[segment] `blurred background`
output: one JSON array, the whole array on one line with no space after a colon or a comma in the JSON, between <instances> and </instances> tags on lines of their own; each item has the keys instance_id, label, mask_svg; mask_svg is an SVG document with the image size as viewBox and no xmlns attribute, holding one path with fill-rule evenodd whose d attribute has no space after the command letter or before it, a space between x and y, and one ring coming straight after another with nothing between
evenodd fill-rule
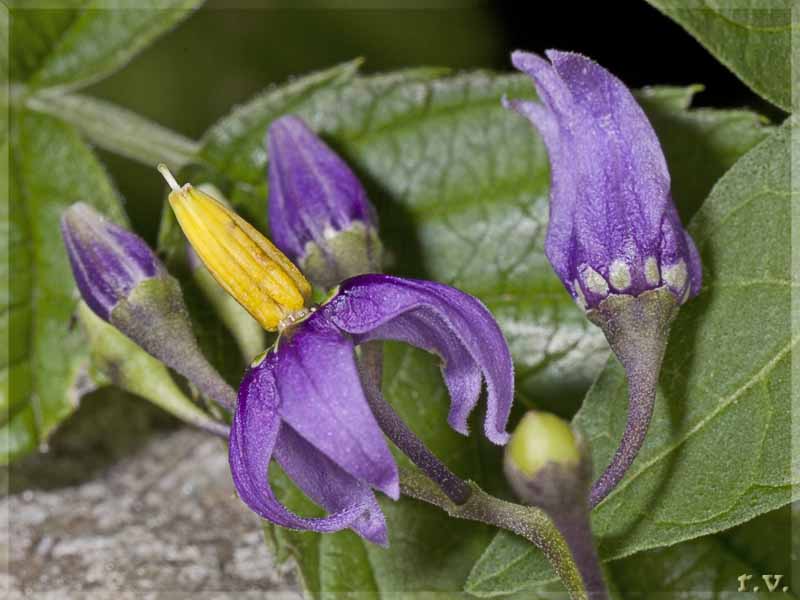
<instances>
[{"instance_id":1,"label":"blurred background","mask_svg":"<svg viewBox=\"0 0 800 600\"><path fill-rule=\"evenodd\" d=\"M212 0L170 34L163 37L120 72L84 91L128 108L192 138L198 138L215 121L263 89L296 76L357 57L364 57L363 73L371 73L412 66L444 66L456 70L481 69L510 70L509 52L518 48L539 52L551 47L579 51L597 60L633 87L655 84L705 84L705 91L698 96L696 104L722 107L747 106L770 115L772 110L676 24L643 1L547 3L463 0L263 0L237 1ZM138 209L130 212L136 228L152 243L155 239L164 183L154 169L107 153L101 153L124 197Z\"/></svg>"}]
</instances>

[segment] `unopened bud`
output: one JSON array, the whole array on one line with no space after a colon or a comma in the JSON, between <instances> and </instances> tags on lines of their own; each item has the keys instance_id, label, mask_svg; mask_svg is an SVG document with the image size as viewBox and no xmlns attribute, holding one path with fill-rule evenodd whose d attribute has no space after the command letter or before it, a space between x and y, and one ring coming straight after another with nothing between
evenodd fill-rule
<instances>
[{"instance_id":1,"label":"unopened bud","mask_svg":"<svg viewBox=\"0 0 800 600\"><path fill-rule=\"evenodd\" d=\"M76 283L83 299L95 314L115 327L148 352L190 380L209 398L232 408L236 394L221 378L201 353L192 329L179 284L169 273L146 243L132 232L112 223L86 204L78 203L66 210L61 220L61 230Z\"/></svg>"},{"instance_id":2,"label":"unopened bud","mask_svg":"<svg viewBox=\"0 0 800 600\"><path fill-rule=\"evenodd\" d=\"M526 503L541 507L549 512L554 509L559 510L565 506L586 504L590 479L590 467L586 458L583 443L566 421L552 414L529 410L524 416L513 433L505 451L504 470L507 478L518 497Z\"/></svg>"},{"instance_id":3,"label":"unopened bud","mask_svg":"<svg viewBox=\"0 0 800 600\"><path fill-rule=\"evenodd\" d=\"M361 274L381 272L382 247L377 230L377 216L360 181L345 162L297 117L289 115L276 120L270 127L267 140L269 156L269 197L268 206L271 231L277 246L296 262L315 285L325 288L333 287L345 279Z\"/></svg>"}]
</instances>

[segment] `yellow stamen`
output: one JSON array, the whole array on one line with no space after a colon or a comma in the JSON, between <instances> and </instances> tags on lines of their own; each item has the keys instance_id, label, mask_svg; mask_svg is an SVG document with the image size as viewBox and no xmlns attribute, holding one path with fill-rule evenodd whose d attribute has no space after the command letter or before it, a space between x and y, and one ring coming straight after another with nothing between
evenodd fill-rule
<instances>
[{"instance_id":1,"label":"yellow stamen","mask_svg":"<svg viewBox=\"0 0 800 600\"><path fill-rule=\"evenodd\" d=\"M197 254L223 288L230 294L267 330L277 330L283 323L292 322L297 313L305 315L305 307L311 296L311 286L296 266L265 237L237 214L209 195L187 184L180 186L165 165L159 164L158 169L171 188L169 201L181 227Z\"/></svg>"}]
</instances>

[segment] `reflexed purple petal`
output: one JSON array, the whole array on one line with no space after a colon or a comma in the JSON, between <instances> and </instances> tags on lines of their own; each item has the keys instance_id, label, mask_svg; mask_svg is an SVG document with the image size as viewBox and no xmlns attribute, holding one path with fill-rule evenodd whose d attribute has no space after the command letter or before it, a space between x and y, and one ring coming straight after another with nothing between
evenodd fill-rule
<instances>
[{"instance_id":1,"label":"reflexed purple petal","mask_svg":"<svg viewBox=\"0 0 800 600\"><path fill-rule=\"evenodd\" d=\"M348 527L361 519L364 511L373 509L369 503L356 502L324 518L317 519L300 517L287 509L275 497L268 480L268 468L281 428L281 420L278 414L279 400L274 371L277 355L269 354L262 362L248 370L243 379L229 439L229 459L233 480L239 496L251 509L264 518L285 527L323 532L337 531Z\"/></svg>"},{"instance_id":2,"label":"reflexed purple petal","mask_svg":"<svg viewBox=\"0 0 800 600\"><path fill-rule=\"evenodd\" d=\"M331 233L349 229L357 220L369 227L377 227L377 218L361 184L347 164L307 127L299 117L289 115L276 120L270 127L267 140L269 159L269 211L270 227L274 243L297 263L304 257L307 243L313 242L321 248L326 248L326 240Z\"/></svg>"},{"instance_id":3,"label":"reflexed purple petal","mask_svg":"<svg viewBox=\"0 0 800 600\"><path fill-rule=\"evenodd\" d=\"M76 203L66 210L61 219L61 230L76 283L83 298L96 314L107 321L113 307L143 280L159 275L163 268L154 253L141 238L109 221L88 205L83 203Z\"/></svg>"},{"instance_id":4,"label":"reflexed purple petal","mask_svg":"<svg viewBox=\"0 0 800 600\"><path fill-rule=\"evenodd\" d=\"M388 535L384 516L370 487L349 475L295 432L291 427L284 423L281 427L274 450L274 457L288 476L307 495L330 513L335 513L354 505L362 505L367 507L364 513L349 526L368 541L384 546L388 545Z\"/></svg>"},{"instance_id":5,"label":"reflexed purple petal","mask_svg":"<svg viewBox=\"0 0 800 600\"><path fill-rule=\"evenodd\" d=\"M324 319L319 312L280 339L278 352L279 360L276 366L276 380L282 400L280 410L282 419L306 440L352 476L382 491L394 499L399 498L399 479L396 465L380 429L367 403L355 362L353 342Z\"/></svg>"},{"instance_id":6,"label":"reflexed purple petal","mask_svg":"<svg viewBox=\"0 0 800 600\"><path fill-rule=\"evenodd\" d=\"M378 339L403 341L439 355L443 361L443 372L451 397L451 408L448 421L455 430L467 434L467 417L479 398L481 376L486 380L488 404L485 425L486 437L501 445L509 439L505 429L513 397L513 364L505 339L489 311L476 299L451 287L436 283L381 275L363 275L348 280L341 285L337 296L320 309L327 318L342 330L351 333L357 343Z\"/></svg>"},{"instance_id":7,"label":"reflexed purple petal","mask_svg":"<svg viewBox=\"0 0 800 600\"><path fill-rule=\"evenodd\" d=\"M661 284L661 271L681 260L690 265L690 279L695 283L700 277L699 264L689 256L690 248L670 196L670 178L660 144L646 116L624 84L594 61L578 54L551 50L546 53L551 62L530 53L516 52L511 55L514 65L533 79L542 104L506 100L504 104L529 119L542 134L551 162L550 219L545 248L554 269L571 294L585 307L594 308L611 292L636 295ZM680 300L683 296L675 286L670 286Z\"/></svg>"}]
</instances>

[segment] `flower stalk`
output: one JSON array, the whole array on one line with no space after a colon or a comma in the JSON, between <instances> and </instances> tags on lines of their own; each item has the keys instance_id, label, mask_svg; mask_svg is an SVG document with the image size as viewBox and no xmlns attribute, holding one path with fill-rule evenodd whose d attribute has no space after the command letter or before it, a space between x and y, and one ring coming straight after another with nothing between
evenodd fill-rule
<instances>
[{"instance_id":1,"label":"flower stalk","mask_svg":"<svg viewBox=\"0 0 800 600\"><path fill-rule=\"evenodd\" d=\"M643 445L653 412L659 375L671 325L680 307L673 294L665 288L643 292L638 297L624 296L611 296L586 315L602 328L613 351L624 367L628 381L629 397L626 425L618 447L609 465L593 485L590 495L590 507L596 506L619 484Z\"/></svg>"},{"instance_id":2,"label":"flower stalk","mask_svg":"<svg viewBox=\"0 0 800 600\"><path fill-rule=\"evenodd\" d=\"M573 558L569 544L559 531L554 523L543 510L532 506L525 506L499 499L485 492L473 482L467 483L472 490L469 499L463 504L454 504L438 486L419 474L402 468L400 476L402 494L433 505L443 510L451 517L485 523L512 532L526 539L542 551L565 586L572 600L598 600L605 597L587 595L581 571Z\"/></svg>"},{"instance_id":3,"label":"flower stalk","mask_svg":"<svg viewBox=\"0 0 800 600\"><path fill-rule=\"evenodd\" d=\"M591 478L591 464L587 446L567 422L552 414L530 411L521 419L505 451L504 470L507 478L517 496L526 504L539 507L548 515L568 546L589 600L607 600L607 593L590 526L590 510L588 501Z\"/></svg>"},{"instance_id":4,"label":"flower stalk","mask_svg":"<svg viewBox=\"0 0 800 600\"><path fill-rule=\"evenodd\" d=\"M368 342L362 346L359 367L363 386L367 401L379 426L384 433L428 478L439 486L450 501L457 505L462 505L469 499L472 490L468 484L456 475L428 449L424 442L412 432L381 393L383 355L381 342Z\"/></svg>"}]
</instances>

